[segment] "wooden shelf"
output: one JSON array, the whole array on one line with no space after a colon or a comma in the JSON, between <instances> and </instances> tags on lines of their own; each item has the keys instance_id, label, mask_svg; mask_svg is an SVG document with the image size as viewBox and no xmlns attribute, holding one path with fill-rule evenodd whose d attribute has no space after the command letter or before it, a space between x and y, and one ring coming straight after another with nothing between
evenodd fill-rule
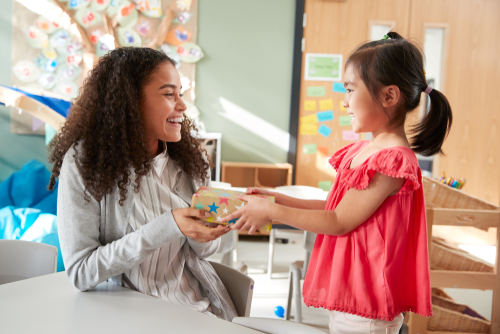
<instances>
[{"instance_id":1,"label":"wooden shelf","mask_svg":"<svg viewBox=\"0 0 500 334\"><path fill-rule=\"evenodd\" d=\"M279 164L229 162L222 161L222 170L221 181L229 183L234 187L254 187L275 188L275 187L291 185L292 181L293 166L287 163Z\"/></svg>"}]
</instances>

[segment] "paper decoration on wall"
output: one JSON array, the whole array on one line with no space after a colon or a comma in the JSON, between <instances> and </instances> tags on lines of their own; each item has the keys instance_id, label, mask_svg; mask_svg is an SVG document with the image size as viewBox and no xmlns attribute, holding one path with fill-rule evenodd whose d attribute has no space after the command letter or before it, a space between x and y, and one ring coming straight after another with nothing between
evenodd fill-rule
<instances>
[{"instance_id":1,"label":"paper decoration on wall","mask_svg":"<svg viewBox=\"0 0 500 334\"><path fill-rule=\"evenodd\" d=\"M134 26L137 22L138 18L138 12L135 8L134 4L128 2L123 5L122 5L118 8L117 21L120 26L126 28L130 28Z\"/></svg>"},{"instance_id":2,"label":"paper decoration on wall","mask_svg":"<svg viewBox=\"0 0 500 334\"><path fill-rule=\"evenodd\" d=\"M327 138L331 133L333 131L329 127L323 124L320 124L322 125L318 128L317 132Z\"/></svg>"},{"instance_id":3,"label":"paper decoration on wall","mask_svg":"<svg viewBox=\"0 0 500 334\"><path fill-rule=\"evenodd\" d=\"M134 30L130 28L118 28L117 30L118 40L121 46L128 47L126 46L140 47L142 44L142 40L139 34Z\"/></svg>"},{"instance_id":4,"label":"paper decoration on wall","mask_svg":"<svg viewBox=\"0 0 500 334\"><path fill-rule=\"evenodd\" d=\"M317 130L318 128L316 124L300 124L299 129L299 134L302 135L315 135L317 134Z\"/></svg>"},{"instance_id":5,"label":"paper decoration on wall","mask_svg":"<svg viewBox=\"0 0 500 334\"><path fill-rule=\"evenodd\" d=\"M165 42L171 45L178 46L184 43L187 43L191 39L192 33L185 29L181 27L177 27L170 30L165 39Z\"/></svg>"},{"instance_id":6,"label":"paper decoration on wall","mask_svg":"<svg viewBox=\"0 0 500 334\"><path fill-rule=\"evenodd\" d=\"M42 55L38 55L40 56L36 59L36 64L40 70L52 73L53 72L54 72L57 67L59 63L57 60L54 60L48 59Z\"/></svg>"},{"instance_id":7,"label":"paper decoration on wall","mask_svg":"<svg viewBox=\"0 0 500 334\"><path fill-rule=\"evenodd\" d=\"M51 35L49 42L50 42L50 46L56 48L56 50L61 51L66 51L66 47L70 44L72 37L68 31L64 30L59 30L55 32L55 33Z\"/></svg>"},{"instance_id":8,"label":"paper decoration on wall","mask_svg":"<svg viewBox=\"0 0 500 334\"><path fill-rule=\"evenodd\" d=\"M108 17L115 17L115 16L118 12L119 7L127 3L130 3L126 0L111 0L109 5L107 8L107 13Z\"/></svg>"},{"instance_id":9,"label":"paper decoration on wall","mask_svg":"<svg viewBox=\"0 0 500 334\"><path fill-rule=\"evenodd\" d=\"M34 132L39 129L39 128L45 124L43 121L36 117L33 117L32 120L32 131Z\"/></svg>"},{"instance_id":10,"label":"paper decoration on wall","mask_svg":"<svg viewBox=\"0 0 500 334\"><path fill-rule=\"evenodd\" d=\"M31 47L39 49L41 49L49 46L49 42L48 35L43 31L34 26L30 26L26 32L25 30L25 35L28 43Z\"/></svg>"},{"instance_id":11,"label":"paper decoration on wall","mask_svg":"<svg viewBox=\"0 0 500 334\"><path fill-rule=\"evenodd\" d=\"M103 35L104 33L103 31L99 29L94 29L90 34L90 39L91 43L96 44L97 44L99 37Z\"/></svg>"},{"instance_id":12,"label":"paper decoration on wall","mask_svg":"<svg viewBox=\"0 0 500 334\"><path fill-rule=\"evenodd\" d=\"M168 44L164 44L160 46L160 50L162 51L173 60L176 62L176 67L178 70L181 66L181 60L179 55L176 50L177 50L175 47L175 49L168 45Z\"/></svg>"},{"instance_id":13,"label":"paper decoration on wall","mask_svg":"<svg viewBox=\"0 0 500 334\"><path fill-rule=\"evenodd\" d=\"M303 154L315 154L317 151L317 145L315 144L304 144L303 147Z\"/></svg>"},{"instance_id":14,"label":"paper decoration on wall","mask_svg":"<svg viewBox=\"0 0 500 334\"><path fill-rule=\"evenodd\" d=\"M192 3L192 0L176 0L176 5L178 10L179 9L181 11L189 11Z\"/></svg>"},{"instance_id":15,"label":"paper decoration on wall","mask_svg":"<svg viewBox=\"0 0 500 334\"><path fill-rule=\"evenodd\" d=\"M111 0L94 0L92 3L90 8L95 11L103 11L107 9L110 4Z\"/></svg>"},{"instance_id":16,"label":"paper decoration on wall","mask_svg":"<svg viewBox=\"0 0 500 334\"><path fill-rule=\"evenodd\" d=\"M192 14L188 12L180 12L177 17L173 20L173 23L180 24L184 24L188 23L192 16Z\"/></svg>"},{"instance_id":17,"label":"paper decoration on wall","mask_svg":"<svg viewBox=\"0 0 500 334\"><path fill-rule=\"evenodd\" d=\"M74 17L78 24L85 28L89 28L97 24L98 23L102 22L102 17L100 16L102 15L97 12L87 8L82 8L77 11L74 15Z\"/></svg>"},{"instance_id":18,"label":"paper decoration on wall","mask_svg":"<svg viewBox=\"0 0 500 334\"><path fill-rule=\"evenodd\" d=\"M150 18L160 18L162 15L162 9L161 1L159 0L148 0L150 1L143 0L139 0L141 1L136 1L137 3L137 9L146 16Z\"/></svg>"},{"instance_id":19,"label":"paper decoration on wall","mask_svg":"<svg viewBox=\"0 0 500 334\"><path fill-rule=\"evenodd\" d=\"M347 141L354 141L359 140L359 134L354 132L355 131L350 131L344 130L346 131L342 131L342 140Z\"/></svg>"},{"instance_id":20,"label":"paper decoration on wall","mask_svg":"<svg viewBox=\"0 0 500 334\"><path fill-rule=\"evenodd\" d=\"M305 80L326 81L342 81L342 61L343 57L342 54L317 54L307 53L306 55Z\"/></svg>"},{"instance_id":21,"label":"paper decoration on wall","mask_svg":"<svg viewBox=\"0 0 500 334\"><path fill-rule=\"evenodd\" d=\"M318 117L314 114L311 115L300 117L300 124L316 124L318 121Z\"/></svg>"},{"instance_id":22,"label":"paper decoration on wall","mask_svg":"<svg viewBox=\"0 0 500 334\"><path fill-rule=\"evenodd\" d=\"M56 130L49 125L50 124L45 123L45 145L49 145L51 141L54 137L56 134Z\"/></svg>"},{"instance_id":23,"label":"paper decoration on wall","mask_svg":"<svg viewBox=\"0 0 500 334\"><path fill-rule=\"evenodd\" d=\"M329 99L325 100L320 100L319 103L319 109L322 110L332 110L333 108L333 100Z\"/></svg>"},{"instance_id":24,"label":"paper decoration on wall","mask_svg":"<svg viewBox=\"0 0 500 334\"><path fill-rule=\"evenodd\" d=\"M325 191L330 191L330 190L332 186L332 181L319 181L318 184L318 188L319 188Z\"/></svg>"},{"instance_id":25,"label":"paper decoration on wall","mask_svg":"<svg viewBox=\"0 0 500 334\"><path fill-rule=\"evenodd\" d=\"M314 100L305 100L304 110L307 111L316 111L317 107L316 106L316 101Z\"/></svg>"},{"instance_id":26,"label":"paper decoration on wall","mask_svg":"<svg viewBox=\"0 0 500 334\"><path fill-rule=\"evenodd\" d=\"M82 55L81 51L74 52L76 53L66 55L66 63L71 66L74 67L79 67L81 64L83 57L82 59Z\"/></svg>"},{"instance_id":27,"label":"paper decoration on wall","mask_svg":"<svg viewBox=\"0 0 500 334\"><path fill-rule=\"evenodd\" d=\"M51 47L47 47L42 49L42 55L48 59L51 60L55 60L57 57L57 53L55 49Z\"/></svg>"},{"instance_id":28,"label":"paper decoration on wall","mask_svg":"<svg viewBox=\"0 0 500 334\"><path fill-rule=\"evenodd\" d=\"M350 116L340 116L339 119L339 125L342 126L349 126L351 125L351 121L352 117Z\"/></svg>"},{"instance_id":29,"label":"paper decoration on wall","mask_svg":"<svg viewBox=\"0 0 500 334\"><path fill-rule=\"evenodd\" d=\"M185 75L181 72L180 71L178 72L181 80L181 94L185 92L187 90L191 88L191 80Z\"/></svg>"},{"instance_id":30,"label":"paper decoration on wall","mask_svg":"<svg viewBox=\"0 0 500 334\"><path fill-rule=\"evenodd\" d=\"M43 73L39 76L38 81L39 85L44 89L49 90L53 88L56 82L56 76L52 73Z\"/></svg>"},{"instance_id":31,"label":"paper decoration on wall","mask_svg":"<svg viewBox=\"0 0 500 334\"><path fill-rule=\"evenodd\" d=\"M328 147L320 146L318 147L317 148L318 153L324 157L327 157L328 155Z\"/></svg>"},{"instance_id":32,"label":"paper decoration on wall","mask_svg":"<svg viewBox=\"0 0 500 334\"><path fill-rule=\"evenodd\" d=\"M317 118L319 122L331 121L334 120L334 116L333 111L329 110L331 111L327 111L321 112L316 113Z\"/></svg>"},{"instance_id":33,"label":"paper decoration on wall","mask_svg":"<svg viewBox=\"0 0 500 334\"><path fill-rule=\"evenodd\" d=\"M194 63L200 60L204 55L200 47L197 45L193 43L183 43L185 44L181 44L177 49L177 52L179 56L181 61L187 63Z\"/></svg>"},{"instance_id":34,"label":"paper decoration on wall","mask_svg":"<svg viewBox=\"0 0 500 334\"><path fill-rule=\"evenodd\" d=\"M17 78L21 81L27 83L34 82L38 79L40 75L40 71L37 67L33 62L25 61L19 61L14 65L13 70L14 73Z\"/></svg>"},{"instance_id":35,"label":"paper decoration on wall","mask_svg":"<svg viewBox=\"0 0 500 334\"><path fill-rule=\"evenodd\" d=\"M154 36L154 31L152 22L148 18L140 17L134 27L135 30L143 37L149 38Z\"/></svg>"},{"instance_id":36,"label":"paper decoration on wall","mask_svg":"<svg viewBox=\"0 0 500 334\"><path fill-rule=\"evenodd\" d=\"M76 98L78 93L78 87L74 82L70 81L59 81L55 80L57 81L52 91L55 93L62 95L67 98Z\"/></svg>"},{"instance_id":37,"label":"paper decoration on wall","mask_svg":"<svg viewBox=\"0 0 500 334\"><path fill-rule=\"evenodd\" d=\"M307 87L307 96L312 97L318 97L325 96L325 87L323 86L311 86Z\"/></svg>"},{"instance_id":38,"label":"paper decoration on wall","mask_svg":"<svg viewBox=\"0 0 500 334\"><path fill-rule=\"evenodd\" d=\"M334 82L332 88L333 92L346 93L346 88L345 90L343 82Z\"/></svg>"},{"instance_id":39,"label":"paper decoration on wall","mask_svg":"<svg viewBox=\"0 0 500 334\"><path fill-rule=\"evenodd\" d=\"M58 25L55 23L42 16L41 16L37 19L36 19L34 23L37 28L42 31L48 34L52 34L53 33L58 29Z\"/></svg>"},{"instance_id":40,"label":"paper decoration on wall","mask_svg":"<svg viewBox=\"0 0 500 334\"><path fill-rule=\"evenodd\" d=\"M84 8L90 5L91 1L87 0L69 0L68 3L67 7L68 9L72 9L74 10Z\"/></svg>"},{"instance_id":41,"label":"paper decoration on wall","mask_svg":"<svg viewBox=\"0 0 500 334\"><path fill-rule=\"evenodd\" d=\"M110 50L114 50L115 46L114 37L108 34L99 37L96 48L96 56L101 57L108 53Z\"/></svg>"},{"instance_id":42,"label":"paper decoration on wall","mask_svg":"<svg viewBox=\"0 0 500 334\"><path fill-rule=\"evenodd\" d=\"M347 111L347 110L343 105L342 103L344 102L342 101L339 102L339 107L341 111Z\"/></svg>"},{"instance_id":43,"label":"paper decoration on wall","mask_svg":"<svg viewBox=\"0 0 500 334\"><path fill-rule=\"evenodd\" d=\"M61 81L73 81L79 77L82 71L81 67L74 67L67 64L64 64L58 67L56 74L57 74L57 79Z\"/></svg>"}]
</instances>

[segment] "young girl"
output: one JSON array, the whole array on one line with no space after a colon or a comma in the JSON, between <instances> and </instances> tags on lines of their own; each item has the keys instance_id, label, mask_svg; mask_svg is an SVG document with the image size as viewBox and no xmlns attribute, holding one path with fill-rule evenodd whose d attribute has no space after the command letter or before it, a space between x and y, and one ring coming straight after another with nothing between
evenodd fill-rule
<instances>
[{"instance_id":1,"label":"young girl","mask_svg":"<svg viewBox=\"0 0 500 334\"><path fill-rule=\"evenodd\" d=\"M374 139L350 144L336 152L328 161L337 171L337 176L326 202L301 200L261 189L249 188L247 194L272 195L276 197L276 204L255 197L245 196L248 204L223 220L228 221L240 217L231 228L253 232L270 220L276 220L298 228L318 234L304 283L303 293L305 305L330 309L330 333L398 333L403 321L402 312L409 311L425 316L432 316L425 207L421 173L414 152L428 156L439 153L452 121L451 109L445 96L427 85L424 72L422 54L415 46L394 32L389 32L383 40L366 43L355 50L346 62L345 79L346 96L343 104L352 118L351 123L355 132L371 132ZM406 115L419 106L422 91L430 96L431 108L420 123L413 128L412 144L408 142L404 126Z\"/></svg>"}]
</instances>

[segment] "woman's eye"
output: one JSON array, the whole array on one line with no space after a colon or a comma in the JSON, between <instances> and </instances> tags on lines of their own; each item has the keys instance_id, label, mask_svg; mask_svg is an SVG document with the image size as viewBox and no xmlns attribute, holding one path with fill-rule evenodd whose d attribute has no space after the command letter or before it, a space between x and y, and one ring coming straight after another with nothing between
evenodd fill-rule
<instances>
[{"instance_id":1,"label":"woman's eye","mask_svg":"<svg viewBox=\"0 0 500 334\"><path fill-rule=\"evenodd\" d=\"M162 95L169 96L173 96L173 93L166 93L168 94L164 94Z\"/></svg>"}]
</instances>

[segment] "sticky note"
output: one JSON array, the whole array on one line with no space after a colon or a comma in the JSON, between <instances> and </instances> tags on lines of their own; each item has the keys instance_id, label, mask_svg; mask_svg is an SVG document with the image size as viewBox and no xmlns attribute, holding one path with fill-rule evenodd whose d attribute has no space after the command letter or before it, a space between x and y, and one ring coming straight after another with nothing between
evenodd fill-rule
<instances>
[{"instance_id":1,"label":"sticky note","mask_svg":"<svg viewBox=\"0 0 500 334\"><path fill-rule=\"evenodd\" d=\"M317 151L317 145L315 144L304 144L303 147L303 153L306 154L315 154Z\"/></svg>"},{"instance_id":2,"label":"sticky note","mask_svg":"<svg viewBox=\"0 0 500 334\"><path fill-rule=\"evenodd\" d=\"M330 134L332 130L327 126L323 124L320 124L322 125L318 128L317 132L325 137L328 137Z\"/></svg>"},{"instance_id":3,"label":"sticky note","mask_svg":"<svg viewBox=\"0 0 500 334\"><path fill-rule=\"evenodd\" d=\"M343 111L347 111L347 110L342 104L343 101L340 101L339 104L340 110Z\"/></svg>"},{"instance_id":4,"label":"sticky note","mask_svg":"<svg viewBox=\"0 0 500 334\"><path fill-rule=\"evenodd\" d=\"M333 100L329 99L325 100L320 100L319 102L320 110L332 110L333 108Z\"/></svg>"},{"instance_id":5,"label":"sticky note","mask_svg":"<svg viewBox=\"0 0 500 334\"><path fill-rule=\"evenodd\" d=\"M316 101L314 100L306 100L305 103L305 111L316 111L317 107L316 106Z\"/></svg>"},{"instance_id":6,"label":"sticky note","mask_svg":"<svg viewBox=\"0 0 500 334\"><path fill-rule=\"evenodd\" d=\"M325 87L323 86L311 86L307 87L307 96L312 97L320 97L325 96Z\"/></svg>"},{"instance_id":7,"label":"sticky note","mask_svg":"<svg viewBox=\"0 0 500 334\"><path fill-rule=\"evenodd\" d=\"M332 186L332 181L319 181L318 184L318 188L319 188L325 191L330 191L330 190Z\"/></svg>"},{"instance_id":8,"label":"sticky note","mask_svg":"<svg viewBox=\"0 0 500 334\"><path fill-rule=\"evenodd\" d=\"M300 124L316 124L318 121L318 117L314 114L311 115L300 117Z\"/></svg>"},{"instance_id":9,"label":"sticky note","mask_svg":"<svg viewBox=\"0 0 500 334\"><path fill-rule=\"evenodd\" d=\"M342 126L349 126L351 125L350 121L351 122L352 117L350 116L339 116L339 125Z\"/></svg>"},{"instance_id":10,"label":"sticky note","mask_svg":"<svg viewBox=\"0 0 500 334\"><path fill-rule=\"evenodd\" d=\"M328 147L320 146L318 147L317 148L317 152L324 156L328 156Z\"/></svg>"},{"instance_id":11,"label":"sticky note","mask_svg":"<svg viewBox=\"0 0 500 334\"><path fill-rule=\"evenodd\" d=\"M332 88L333 92L346 93L346 89L344 88L344 84L341 82L334 82Z\"/></svg>"},{"instance_id":12,"label":"sticky note","mask_svg":"<svg viewBox=\"0 0 500 334\"><path fill-rule=\"evenodd\" d=\"M354 141L359 140L359 134L354 132L355 131L342 131L342 140L347 141Z\"/></svg>"},{"instance_id":13,"label":"sticky note","mask_svg":"<svg viewBox=\"0 0 500 334\"><path fill-rule=\"evenodd\" d=\"M330 121L334 119L333 111L330 110L330 111L319 112L317 113L316 114L318 122L321 122Z\"/></svg>"},{"instance_id":14,"label":"sticky note","mask_svg":"<svg viewBox=\"0 0 500 334\"><path fill-rule=\"evenodd\" d=\"M317 125L313 124L301 124L299 128L299 134L302 135L316 135L317 133L317 129L318 129Z\"/></svg>"}]
</instances>

